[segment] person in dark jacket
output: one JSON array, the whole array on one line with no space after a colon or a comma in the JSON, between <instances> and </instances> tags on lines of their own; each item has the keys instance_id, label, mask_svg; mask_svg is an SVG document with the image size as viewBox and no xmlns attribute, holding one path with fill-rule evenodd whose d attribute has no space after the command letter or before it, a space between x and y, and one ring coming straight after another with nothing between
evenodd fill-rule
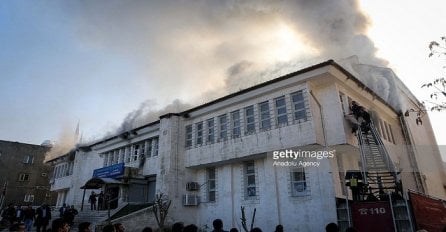
<instances>
[{"instance_id":1,"label":"person in dark jacket","mask_svg":"<svg viewBox=\"0 0 446 232\"><path fill-rule=\"evenodd\" d=\"M35 214L36 214L34 209L32 208L31 204L28 204L28 207L26 209L25 208L23 213L24 215L24 221L26 229L26 231L32 231L33 221L34 223Z\"/></svg>"},{"instance_id":2,"label":"person in dark jacket","mask_svg":"<svg viewBox=\"0 0 446 232\"><path fill-rule=\"evenodd\" d=\"M51 209L46 204L42 204L36 211L36 222L35 220L36 230L37 232L46 231L47 229L47 227L51 219Z\"/></svg>"}]
</instances>

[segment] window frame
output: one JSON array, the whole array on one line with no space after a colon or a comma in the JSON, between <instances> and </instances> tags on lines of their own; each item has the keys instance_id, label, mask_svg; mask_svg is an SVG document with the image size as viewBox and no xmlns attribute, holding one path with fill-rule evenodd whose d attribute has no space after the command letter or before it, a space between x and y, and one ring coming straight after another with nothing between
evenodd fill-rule
<instances>
[{"instance_id":1,"label":"window frame","mask_svg":"<svg viewBox=\"0 0 446 232\"><path fill-rule=\"evenodd\" d=\"M245 135L249 134L253 134L256 132L255 123L255 118L254 105L252 105L244 108L245 115ZM253 113L248 113L251 111ZM250 121L251 120L253 121Z\"/></svg>"},{"instance_id":2,"label":"window frame","mask_svg":"<svg viewBox=\"0 0 446 232\"><path fill-rule=\"evenodd\" d=\"M241 137L241 119L240 110L235 110L230 113L231 117L231 137L233 138L237 138Z\"/></svg>"},{"instance_id":3,"label":"window frame","mask_svg":"<svg viewBox=\"0 0 446 232\"><path fill-rule=\"evenodd\" d=\"M270 110L269 101L265 101L258 104L259 110L259 119L260 117L259 124L259 129L262 130L270 130L272 126L271 123L271 115ZM265 106L266 106L266 108L262 107ZM263 124L266 123L266 125Z\"/></svg>"},{"instance_id":4,"label":"window frame","mask_svg":"<svg viewBox=\"0 0 446 232\"><path fill-rule=\"evenodd\" d=\"M219 134L219 140L227 140L228 138L228 122L227 115L225 114L218 116Z\"/></svg>"},{"instance_id":5,"label":"window frame","mask_svg":"<svg viewBox=\"0 0 446 232\"><path fill-rule=\"evenodd\" d=\"M188 148L192 147L193 143L193 132L192 125L186 125L185 130L185 147Z\"/></svg>"},{"instance_id":6,"label":"window frame","mask_svg":"<svg viewBox=\"0 0 446 232\"><path fill-rule=\"evenodd\" d=\"M298 122L302 120L302 121L306 121L308 120L306 107L305 102L306 104L305 97L303 90L300 90L290 94L291 98L291 99L293 111L293 120ZM340 96L342 109L345 115L345 111L343 105L342 92ZM303 117L297 117L298 113L300 116L300 112L303 112ZM297 97L300 99L295 99L295 97ZM300 107L300 105L303 105L303 107ZM298 107L299 105L299 109Z\"/></svg>"},{"instance_id":7,"label":"window frame","mask_svg":"<svg viewBox=\"0 0 446 232\"><path fill-rule=\"evenodd\" d=\"M290 184L291 196L294 197L298 197L305 196L309 195L309 189L306 170L304 167L295 167L290 169ZM303 186L303 190L300 191L295 189L298 186ZM296 174L298 175L300 174L301 179L296 179Z\"/></svg>"},{"instance_id":8,"label":"window frame","mask_svg":"<svg viewBox=\"0 0 446 232\"><path fill-rule=\"evenodd\" d=\"M217 174L216 169L215 167L211 167L206 170L207 180L207 196L208 202L216 202L217 183ZM210 175L213 174L213 177Z\"/></svg>"}]
</instances>

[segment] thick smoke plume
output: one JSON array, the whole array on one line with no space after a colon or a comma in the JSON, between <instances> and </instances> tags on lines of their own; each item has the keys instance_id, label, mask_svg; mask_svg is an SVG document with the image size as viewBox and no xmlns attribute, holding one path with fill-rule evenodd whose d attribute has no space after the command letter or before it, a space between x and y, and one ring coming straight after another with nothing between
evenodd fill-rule
<instances>
[{"instance_id":1,"label":"thick smoke plume","mask_svg":"<svg viewBox=\"0 0 446 232\"><path fill-rule=\"evenodd\" d=\"M332 59L339 60L356 54L363 63L381 66L386 66L387 62L375 56L376 48L366 34L370 21L361 10L357 0L279 0L267 1L251 0L209 1L205 0L185 1L104 1L106 0L61 2L60 8L71 16L73 26L83 44L93 49L112 51L138 66L143 68L144 75L137 77L125 77L132 81L142 79L151 86L148 98L182 99L192 105L197 105L228 93L236 91L325 60ZM158 116L169 111L177 112L185 108L183 103L176 101L159 112L152 110L153 101L142 102L139 108L129 114L117 131L124 131L141 124L156 120ZM379 85L376 90L388 95L388 87Z\"/></svg>"}]
</instances>

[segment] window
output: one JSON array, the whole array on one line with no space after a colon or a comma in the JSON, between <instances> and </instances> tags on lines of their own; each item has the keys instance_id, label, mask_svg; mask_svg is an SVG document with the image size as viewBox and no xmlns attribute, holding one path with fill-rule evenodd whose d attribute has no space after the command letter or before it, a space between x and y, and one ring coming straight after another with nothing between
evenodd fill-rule
<instances>
[{"instance_id":1,"label":"window","mask_svg":"<svg viewBox=\"0 0 446 232\"><path fill-rule=\"evenodd\" d=\"M394 143L395 145L395 141L392 129L390 124L388 124L390 135L390 139L391 137L392 143Z\"/></svg>"},{"instance_id":2,"label":"window","mask_svg":"<svg viewBox=\"0 0 446 232\"><path fill-rule=\"evenodd\" d=\"M291 96L293 104L294 116L294 120L301 120L306 121L307 119L305 106L305 102L303 94L303 91L300 91L293 93ZM344 95L341 95L341 104L343 104L342 96Z\"/></svg>"},{"instance_id":3,"label":"window","mask_svg":"<svg viewBox=\"0 0 446 232\"><path fill-rule=\"evenodd\" d=\"M214 118L212 118L207 120L207 143L214 143Z\"/></svg>"},{"instance_id":4,"label":"window","mask_svg":"<svg viewBox=\"0 0 446 232\"><path fill-rule=\"evenodd\" d=\"M30 179L30 175L25 173L20 173L19 175L19 179L17 180L22 181L29 181Z\"/></svg>"},{"instance_id":5,"label":"window","mask_svg":"<svg viewBox=\"0 0 446 232\"><path fill-rule=\"evenodd\" d=\"M245 134L250 134L255 133L255 123L254 110L254 106L249 106L245 108L245 119L246 123Z\"/></svg>"},{"instance_id":6,"label":"window","mask_svg":"<svg viewBox=\"0 0 446 232\"><path fill-rule=\"evenodd\" d=\"M222 115L220 116L219 117L219 138L223 140L227 139L227 117L226 115Z\"/></svg>"},{"instance_id":7,"label":"window","mask_svg":"<svg viewBox=\"0 0 446 232\"><path fill-rule=\"evenodd\" d=\"M34 156L30 155L25 155L23 161L24 164L33 164L34 158Z\"/></svg>"},{"instance_id":8,"label":"window","mask_svg":"<svg viewBox=\"0 0 446 232\"><path fill-rule=\"evenodd\" d=\"M208 168L207 170L208 188L208 201L211 202L215 202L216 200L216 170L213 166L213 168Z\"/></svg>"},{"instance_id":9,"label":"window","mask_svg":"<svg viewBox=\"0 0 446 232\"><path fill-rule=\"evenodd\" d=\"M186 125L186 147L191 147L192 145L192 125L188 125L187 127Z\"/></svg>"},{"instance_id":10,"label":"window","mask_svg":"<svg viewBox=\"0 0 446 232\"><path fill-rule=\"evenodd\" d=\"M24 202L33 202L34 200L34 195L32 194L26 194L24 198Z\"/></svg>"},{"instance_id":11,"label":"window","mask_svg":"<svg viewBox=\"0 0 446 232\"><path fill-rule=\"evenodd\" d=\"M232 126L232 137L235 138L240 137L241 133L240 116L240 111L238 110L231 112Z\"/></svg>"},{"instance_id":12,"label":"window","mask_svg":"<svg viewBox=\"0 0 446 232\"><path fill-rule=\"evenodd\" d=\"M131 160L131 146L126 146L125 149L125 155L126 163L129 163Z\"/></svg>"},{"instance_id":13,"label":"window","mask_svg":"<svg viewBox=\"0 0 446 232\"><path fill-rule=\"evenodd\" d=\"M300 168L296 168L292 169L291 174L291 195L294 196L301 196L306 195L308 194L307 187L305 171L303 167L298 167Z\"/></svg>"},{"instance_id":14,"label":"window","mask_svg":"<svg viewBox=\"0 0 446 232\"><path fill-rule=\"evenodd\" d=\"M283 95L282 97L276 98L275 101L276 111L277 121L277 125L281 125L289 123L288 122L287 113L285 97Z\"/></svg>"},{"instance_id":15,"label":"window","mask_svg":"<svg viewBox=\"0 0 446 232\"><path fill-rule=\"evenodd\" d=\"M154 143L154 149L153 156L158 156L159 146L159 139L157 138L155 138L153 139Z\"/></svg>"},{"instance_id":16,"label":"window","mask_svg":"<svg viewBox=\"0 0 446 232\"><path fill-rule=\"evenodd\" d=\"M119 150L119 154L120 158L119 159L119 163L124 163L125 161L125 149L121 148Z\"/></svg>"},{"instance_id":17,"label":"window","mask_svg":"<svg viewBox=\"0 0 446 232\"><path fill-rule=\"evenodd\" d=\"M267 100L266 102L259 103L260 115L260 129L265 130L267 130L271 128L270 113L269 108L269 104Z\"/></svg>"},{"instance_id":18,"label":"window","mask_svg":"<svg viewBox=\"0 0 446 232\"><path fill-rule=\"evenodd\" d=\"M147 157L151 157L152 155L153 146L152 143L152 139L149 139L147 142Z\"/></svg>"},{"instance_id":19,"label":"window","mask_svg":"<svg viewBox=\"0 0 446 232\"><path fill-rule=\"evenodd\" d=\"M138 156L140 151L140 145L138 144L134 145L133 144L133 149L132 156L131 160L133 161L137 161L138 160Z\"/></svg>"},{"instance_id":20,"label":"window","mask_svg":"<svg viewBox=\"0 0 446 232\"><path fill-rule=\"evenodd\" d=\"M256 188L256 183L255 168L254 161L250 161L245 163L244 173L245 175L245 199L251 199L255 197L256 197L257 193Z\"/></svg>"},{"instance_id":21,"label":"window","mask_svg":"<svg viewBox=\"0 0 446 232\"><path fill-rule=\"evenodd\" d=\"M379 118L379 122L383 138L386 140L387 140L387 136L385 130L384 124L382 120L380 119Z\"/></svg>"},{"instance_id":22,"label":"window","mask_svg":"<svg viewBox=\"0 0 446 232\"><path fill-rule=\"evenodd\" d=\"M198 122L200 123L196 123L196 145L202 145L203 141L203 122Z\"/></svg>"}]
</instances>

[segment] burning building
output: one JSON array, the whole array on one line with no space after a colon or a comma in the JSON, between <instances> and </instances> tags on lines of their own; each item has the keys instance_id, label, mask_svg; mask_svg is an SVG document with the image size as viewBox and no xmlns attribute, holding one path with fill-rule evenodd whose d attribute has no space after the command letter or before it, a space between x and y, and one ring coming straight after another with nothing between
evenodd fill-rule
<instances>
[{"instance_id":1,"label":"burning building","mask_svg":"<svg viewBox=\"0 0 446 232\"><path fill-rule=\"evenodd\" d=\"M163 193L173 200L168 220L195 224L202 228L211 228L214 218L221 218L226 228L241 227L241 206L249 217L255 211L255 226L271 231L279 223L288 231L322 231L328 222L337 222L344 228L361 220L357 217L368 210L363 202L380 202L377 212L385 217L380 225L408 232L413 226L407 202L408 189L446 199L443 167L428 116L420 117L412 113L422 105L389 69L363 65L350 61L342 66L330 60L240 91L185 111L165 114L155 121L79 148L50 161L55 167L51 189L58 193L58 205L67 204L82 205L91 191L103 191L110 195L112 209L130 203L152 202L156 193ZM354 100L371 118L365 127L352 123L351 108Z\"/></svg>"}]
</instances>

